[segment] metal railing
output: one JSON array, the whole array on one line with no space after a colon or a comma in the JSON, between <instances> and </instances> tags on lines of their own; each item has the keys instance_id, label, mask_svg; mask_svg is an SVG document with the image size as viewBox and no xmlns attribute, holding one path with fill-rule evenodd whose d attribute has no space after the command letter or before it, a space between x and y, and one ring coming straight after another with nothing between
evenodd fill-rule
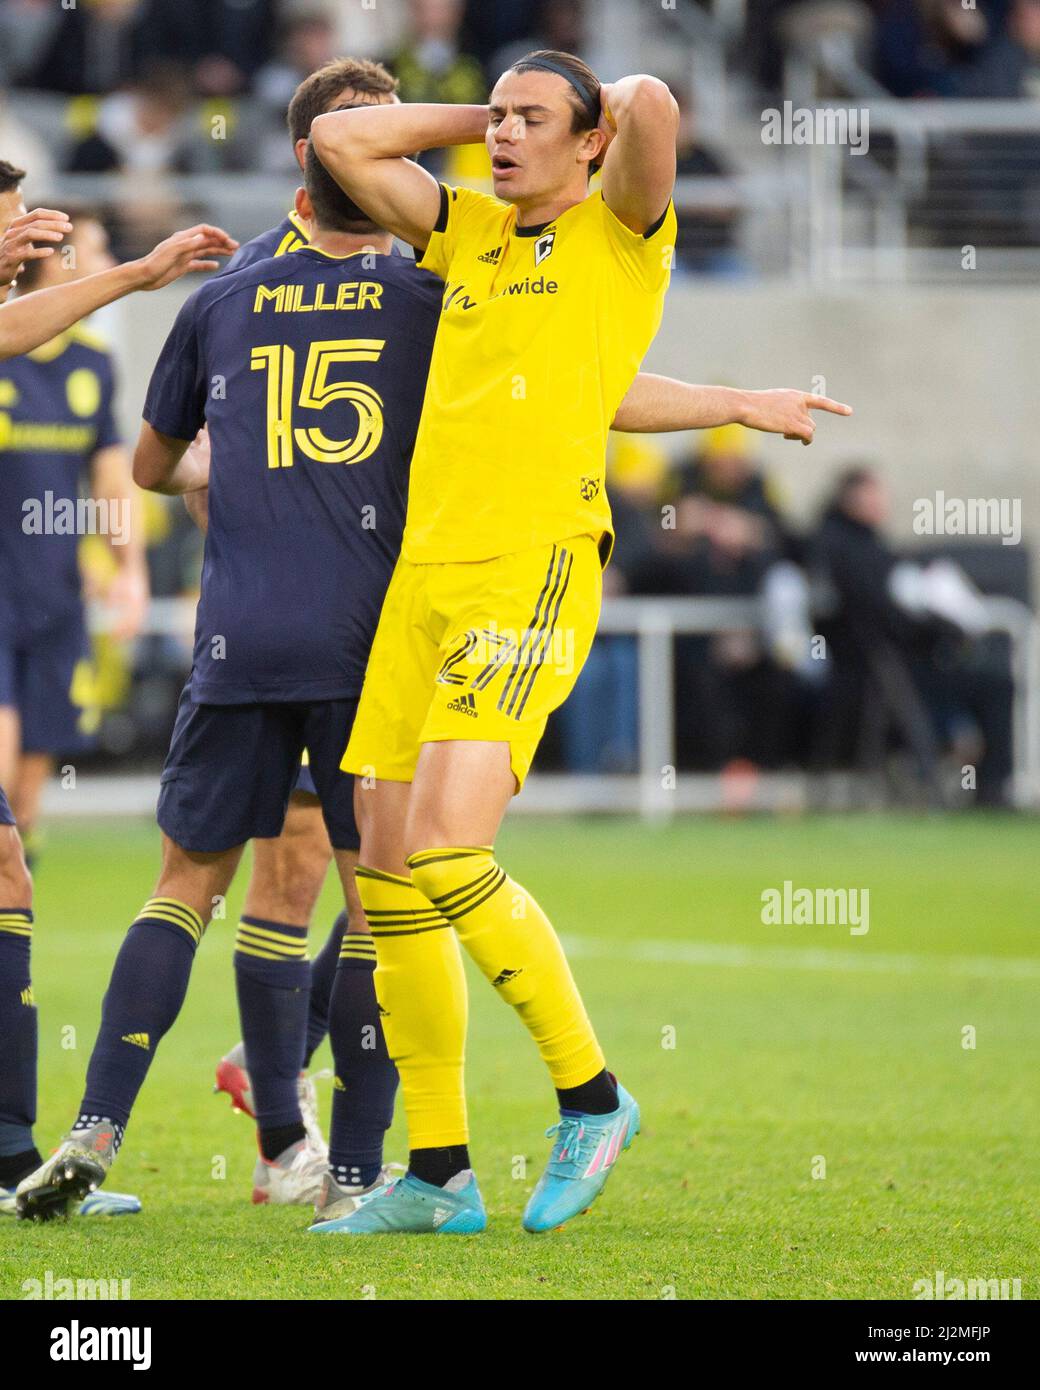
<instances>
[{"instance_id":1,"label":"metal railing","mask_svg":"<svg viewBox=\"0 0 1040 1390\"><path fill-rule=\"evenodd\" d=\"M517 808L532 812L626 812L660 820L688 811L719 809L727 800L720 775L676 773L677 717L674 698L675 637L762 628L764 611L756 599L716 597L623 597L604 600L598 632L633 635L638 645L638 771L631 774L532 774ZM992 630L1006 634L1010 643L1014 694L1013 717L1013 802L1023 809L1040 807L1040 620L1025 604L1007 597L984 598ZM747 790L750 804L757 809L801 808L811 803L808 774L761 774ZM117 782L105 795L100 787L94 810L148 813L154 808L156 778L117 778L87 780ZM190 640L194 622L195 602L185 598L153 600L148 615L147 632ZM91 802L77 795L75 807L53 794L49 803L53 812L90 810ZM109 618L98 605L91 612L94 630L104 630Z\"/></svg>"}]
</instances>

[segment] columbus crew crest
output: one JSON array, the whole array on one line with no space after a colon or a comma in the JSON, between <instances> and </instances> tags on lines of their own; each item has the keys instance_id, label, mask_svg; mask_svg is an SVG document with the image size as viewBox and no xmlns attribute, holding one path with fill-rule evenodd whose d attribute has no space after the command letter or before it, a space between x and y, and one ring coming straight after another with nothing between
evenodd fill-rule
<instances>
[{"instance_id":1,"label":"columbus crew crest","mask_svg":"<svg viewBox=\"0 0 1040 1390\"><path fill-rule=\"evenodd\" d=\"M555 239L555 229L545 233L536 240L534 246L534 259L536 268L552 253Z\"/></svg>"}]
</instances>

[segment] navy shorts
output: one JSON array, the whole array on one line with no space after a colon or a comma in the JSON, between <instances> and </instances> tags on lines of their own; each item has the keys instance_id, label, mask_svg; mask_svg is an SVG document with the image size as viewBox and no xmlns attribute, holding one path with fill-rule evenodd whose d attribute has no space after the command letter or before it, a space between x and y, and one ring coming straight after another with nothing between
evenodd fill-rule
<instances>
[{"instance_id":1,"label":"navy shorts","mask_svg":"<svg viewBox=\"0 0 1040 1390\"><path fill-rule=\"evenodd\" d=\"M57 625L32 636L0 636L0 705L18 709L21 723L21 747L24 752L57 754L80 752L93 746L95 712L91 706L93 685L90 643L81 611Z\"/></svg>"},{"instance_id":2,"label":"navy shorts","mask_svg":"<svg viewBox=\"0 0 1040 1390\"><path fill-rule=\"evenodd\" d=\"M16 824L15 818L12 812L8 801L2 787L0 787L0 825L12 825Z\"/></svg>"},{"instance_id":3,"label":"navy shorts","mask_svg":"<svg viewBox=\"0 0 1040 1390\"><path fill-rule=\"evenodd\" d=\"M334 849L357 850L361 844L353 809L353 776L339 770L357 708L357 698L309 702L232 705L195 704L186 685L181 697L167 760L162 773L157 815L160 828L184 850L215 854L254 839L280 836L291 792L296 789L302 751L309 750L309 770Z\"/></svg>"}]
</instances>

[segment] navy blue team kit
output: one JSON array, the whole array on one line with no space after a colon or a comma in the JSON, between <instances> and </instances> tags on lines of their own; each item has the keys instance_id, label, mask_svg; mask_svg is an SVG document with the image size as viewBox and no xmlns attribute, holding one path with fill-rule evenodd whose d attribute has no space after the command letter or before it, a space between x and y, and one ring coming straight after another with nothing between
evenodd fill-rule
<instances>
[{"instance_id":1,"label":"navy blue team kit","mask_svg":"<svg viewBox=\"0 0 1040 1390\"><path fill-rule=\"evenodd\" d=\"M82 599L74 509L95 452L120 443L113 413L114 377L110 356L100 341L77 327L32 353L0 362L0 705L15 707L20 713L23 749L27 752L74 753L91 744L81 692L90 683L76 678L90 666L90 648Z\"/></svg>"},{"instance_id":2,"label":"navy blue team kit","mask_svg":"<svg viewBox=\"0 0 1040 1390\"><path fill-rule=\"evenodd\" d=\"M352 778L338 769L351 729L372 639L403 535L408 475L441 302L443 283L405 257L362 252L341 259L303 243L283 254L291 222L244 246L231 265L185 301L155 367L143 415L159 433L190 441L206 423L210 438L209 514L191 676L183 692L159 794L158 824L178 844L189 851L214 852L280 833L290 794L297 784L304 749L332 842L337 849L357 849Z\"/></svg>"}]
</instances>

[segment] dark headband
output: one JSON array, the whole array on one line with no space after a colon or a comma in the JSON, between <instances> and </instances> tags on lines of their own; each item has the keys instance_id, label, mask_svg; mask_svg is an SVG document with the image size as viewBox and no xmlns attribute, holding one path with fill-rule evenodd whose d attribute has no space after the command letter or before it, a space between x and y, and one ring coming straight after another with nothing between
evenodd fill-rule
<instances>
[{"instance_id":1,"label":"dark headband","mask_svg":"<svg viewBox=\"0 0 1040 1390\"><path fill-rule=\"evenodd\" d=\"M524 58L515 66L525 69L539 69L549 71L564 78L576 92L585 106L590 108L596 104L591 93L583 83L564 67L550 59L534 58Z\"/></svg>"}]
</instances>

